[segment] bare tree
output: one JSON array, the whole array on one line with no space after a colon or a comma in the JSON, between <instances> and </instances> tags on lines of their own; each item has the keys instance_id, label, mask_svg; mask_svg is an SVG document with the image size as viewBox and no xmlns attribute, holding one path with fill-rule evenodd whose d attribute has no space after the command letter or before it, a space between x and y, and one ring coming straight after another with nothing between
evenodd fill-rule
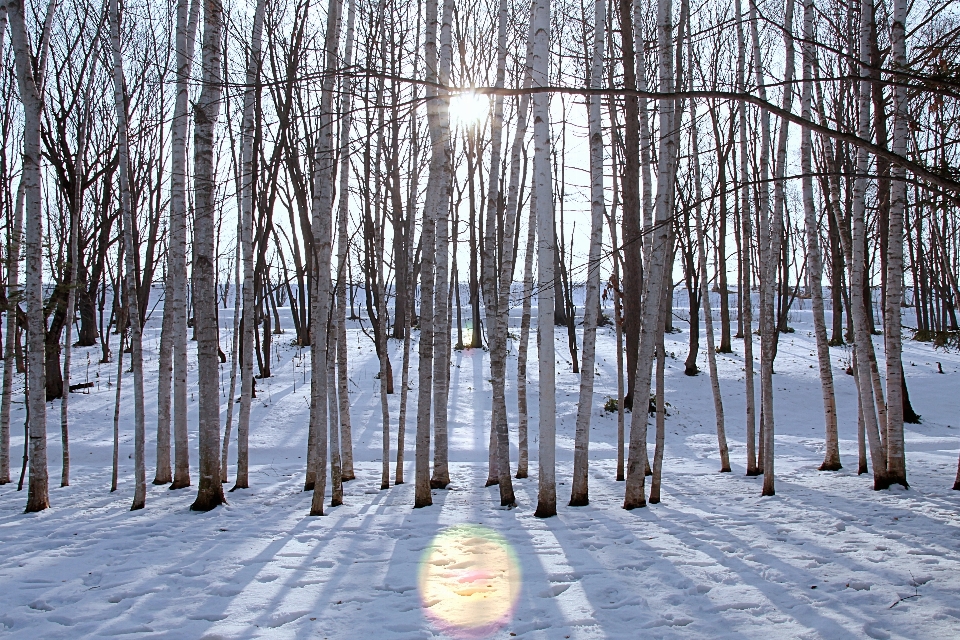
<instances>
[{"instance_id":1,"label":"bare tree","mask_svg":"<svg viewBox=\"0 0 960 640\"><path fill-rule=\"evenodd\" d=\"M23 106L24 124L22 167L27 222L26 235L26 284L24 292L27 317L27 405L29 413L29 476L27 512L36 512L49 508L47 463L46 458L46 424L42 282L43 263L42 258L42 210L40 148L42 102L33 71L33 58L25 22L24 8L21 0L8 0L7 5L18 86Z\"/></svg>"},{"instance_id":2,"label":"bare tree","mask_svg":"<svg viewBox=\"0 0 960 640\"><path fill-rule=\"evenodd\" d=\"M583 506L589 503L588 487L589 435L593 400L597 323L599 312L600 267L603 221L605 205L603 187L603 150L601 97L597 95L589 97L588 113L590 144L591 220L590 249L587 268L587 283L584 315L583 358L576 426L573 482L571 492L570 506ZM605 0L594 0L594 34L592 64L590 71L590 87L601 88L603 80L604 32L606 25Z\"/></svg>"},{"instance_id":3,"label":"bare tree","mask_svg":"<svg viewBox=\"0 0 960 640\"><path fill-rule=\"evenodd\" d=\"M220 474L219 370L219 330L216 314L216 278L214 225L216 217L216 179L214 157L214 132L219 116L222 99L222 50L223 8L220 0L204 0L204 31L202 41L202 80L200 97L194 106L194 259L192 277L194 320L198 363L200 476L197 498L191 506L191 510L208 511L225 502Z\"/></svg>"},{"instance_id":4,"label":"bare tree","mask_svg":"<svg viewBox=\"0 0 960 640\"><path fill-rule=\"evenodd\" d=\"M535 516L543 518L556 515L555 447L556 431L556 388L554 327L552 318L556 297L555 258L555 229L551 177L549 96L538 92L533 98L535 161L534 188L536 192L538 251L538 307L537 330L539 369L539 427L538 500ZM539 87L548 85L548 63L550 36L550 0L536 0L530 37L534 40L532 64L532 86Z\"/></svg>"}]
</instances>

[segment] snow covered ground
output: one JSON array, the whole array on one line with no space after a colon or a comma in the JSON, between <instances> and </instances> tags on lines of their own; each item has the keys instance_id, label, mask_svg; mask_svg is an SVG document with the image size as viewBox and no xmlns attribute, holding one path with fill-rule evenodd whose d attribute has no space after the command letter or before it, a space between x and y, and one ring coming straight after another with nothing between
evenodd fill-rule
<instances>
[{"instance_id":1,"label":"snow covered ground","mask_svg":"<svg viewBox=\"0 0 960 640\"><path fill-rule=\"evenodd\" d=\"M496 487L484 488L490 389L484 351L454 352L451 385L451 490L434 491L434 507L414 511L412 483L379 491L381 431L376 359L369 340L355 327L350 331L351 395L358 480L345 484L345 504L322 518L308 518L310 496L302 491L308 409L309 360L289 344L292 330L277 339L273 378L260 382L251 428L251 490L228 494L228 505L205 514L188 511L195 490L149 486L146 510L131 513L133 462L131 380L125 374L119 491L109 494L115 364L98 366L96 349L76 351L74 382L96 381L89 395L71 395L72 487L60 488L59 404L48 404L52 509L24 516L25 495L12 484L0 487L0 636L17 638L142 637L197 638L428 638L449 636L425 613L418 583L421 560L437 533L457 524L480 524L499 533L514 552L521 576L518 601L491 637L550 638L960 638L960 492L951 492L960 442L960 356L907 342L903 357L911 396L924 422L907 428L909 490L872 491L870 477L856 475L856 408L852 378L844 374L850 351L834 348L843 471L817 472L823 454L822 409L808 311L792 313L796 333L783 336L776 365L777 496L760 498L760 479L744 477L742 342L734 340L735 355L719 357L733 474L720 474L709 379L682 375L688 332L668 335L667 426L662 503L628 513L620 508L624 484L615 482L616 415L600 413L607 396L616 396L613 329L601 329L591 442L590 507L568 508L578 377L569 372L565 332L558 329L558 518L536 520L536 339L530 340L531 478L515 482L519 508L500 510ZM157 311L146 331L148 435L156 402ZM406 477L411 480L416 393L410 393ZM14 461L22 447L22 403L14 409ZM508 405L515 425L516 386L508 382ZM152 477L154 446L148 436L148 482ZM394 368L399 373L399 344L392 344ZM232 310L221 310L221 323L229 327ZM396 421L399 394L388 399ZM191 458L196 482L196 449Z\"/></svg>"}]
</instances>

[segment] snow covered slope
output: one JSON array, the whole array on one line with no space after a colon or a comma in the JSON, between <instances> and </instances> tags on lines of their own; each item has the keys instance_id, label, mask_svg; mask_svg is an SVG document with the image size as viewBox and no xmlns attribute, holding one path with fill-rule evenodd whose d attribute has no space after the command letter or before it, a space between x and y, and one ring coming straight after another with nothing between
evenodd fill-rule
<instances>
[{"instance_id":1,"label":"snow covered slope","mask_svg":"<svg viewBox=\"0 0 960 640\"><path fill-rule=\"evenodd\" d=\"M496 487L484 488L490 388L485 352L454 352L451 382L451 489L434 492L434 507L414 511L412 484L379 491L379 388L371 343L355 326L349 335L357 480L345 485L345 503L322 518L308 518L310 496L302 492L308 410L309 358L278 335L273 379L260 381L251 423L251 490L227 494L228 505L205 514L189 512L194 490L149 486L146 509L132 513L132 404L125 374L119 491L109 494L115 364L97 366L95 349L75 352L73 380L97 382L90 394L71 396L73 486L59 489L59 412L49 411L51 510L24 516L25 495L12 484L0 487L0 636L13 638L148 637L193 638L445 638L423 610L417 584L421 558L437 533L454 524L477 523L499 532L513 549L522 573L522 590L512 615L492 637L552 638L960 638L960 492L951 491L960 441L960 357L918 343L905 344L904 359L911 396L924 424L906 426L909 490L871 491L871 477L856 475L856 408L852 378L844 374L850 352L834 348L843 471L817 472L823 453L822 408L810 327L801 311L791 315L797 333L783 335L776 366L777 496L760 499L760 479L744 477L742 342L734 340L735 355L719 357L733 474L720 474L709 380L682 375L688 333L668 335L667 399L669 403L662 503L631 512L621 510L623 484L615 482L616 416L600 412L605 399L616 394L613 330L600 330L596 397L591 438L590 507L561 507L558 518L536 520L536 359L530 375L531 478L516 481L518 509L500 510ZM563 506L569 496L578 377L568 372L565 330L558 330L558 499ZM146 371L155 372L159 312L145 330ZM22 403L14 410L14 461L22 448ZM147 381L149 434L157 395L155 373ZM516 387L510 379L507 401L515 424ZM414 422L410 413L407 460L412 460ZM148 481L152 476L153 440L148 434ZM394 368L399 371L399 344L392 344ZM389 399L394 421L400 399L397 394ZM228 328L231 310L221 310L221 323ZM515 375L515 345L509 371Z\"/></svg>"}]
</instances>

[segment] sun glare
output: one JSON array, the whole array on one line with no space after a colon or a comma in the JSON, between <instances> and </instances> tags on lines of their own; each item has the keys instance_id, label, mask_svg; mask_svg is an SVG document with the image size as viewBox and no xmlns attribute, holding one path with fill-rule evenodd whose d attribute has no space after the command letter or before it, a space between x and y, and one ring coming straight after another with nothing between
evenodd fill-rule
<instances>
[{"instance_id":1,"label":"sun glare","mask_svg":"<svg viewBox=\"0 0 960 640\"><path fill-rule=\"evenodd\" d=\"M479 123L487 116L490 106L489 97L485 95L481 95L470 92L451 96L449 111L452 125L456 126L460 125L467 126Z\"/></svg>"}]
</instances>

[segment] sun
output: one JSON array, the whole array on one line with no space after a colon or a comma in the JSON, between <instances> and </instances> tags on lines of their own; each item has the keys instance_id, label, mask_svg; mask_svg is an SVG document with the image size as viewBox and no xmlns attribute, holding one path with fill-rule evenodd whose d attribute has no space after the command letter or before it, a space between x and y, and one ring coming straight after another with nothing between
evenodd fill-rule
<instances>
[{"instance_id":1,"label":"sun","mask_svg":"<svg viewBox=\"0 0 960 640\"><path fill-rule=\"evenodd\" d=\"M467 126L473 125L481 122L486 118L489 112L490 104L489 97L471 92L467 92L452 96L450 100L449 112L452 125L456 126L460 125Z\"/></svg>"}]
</instances>

